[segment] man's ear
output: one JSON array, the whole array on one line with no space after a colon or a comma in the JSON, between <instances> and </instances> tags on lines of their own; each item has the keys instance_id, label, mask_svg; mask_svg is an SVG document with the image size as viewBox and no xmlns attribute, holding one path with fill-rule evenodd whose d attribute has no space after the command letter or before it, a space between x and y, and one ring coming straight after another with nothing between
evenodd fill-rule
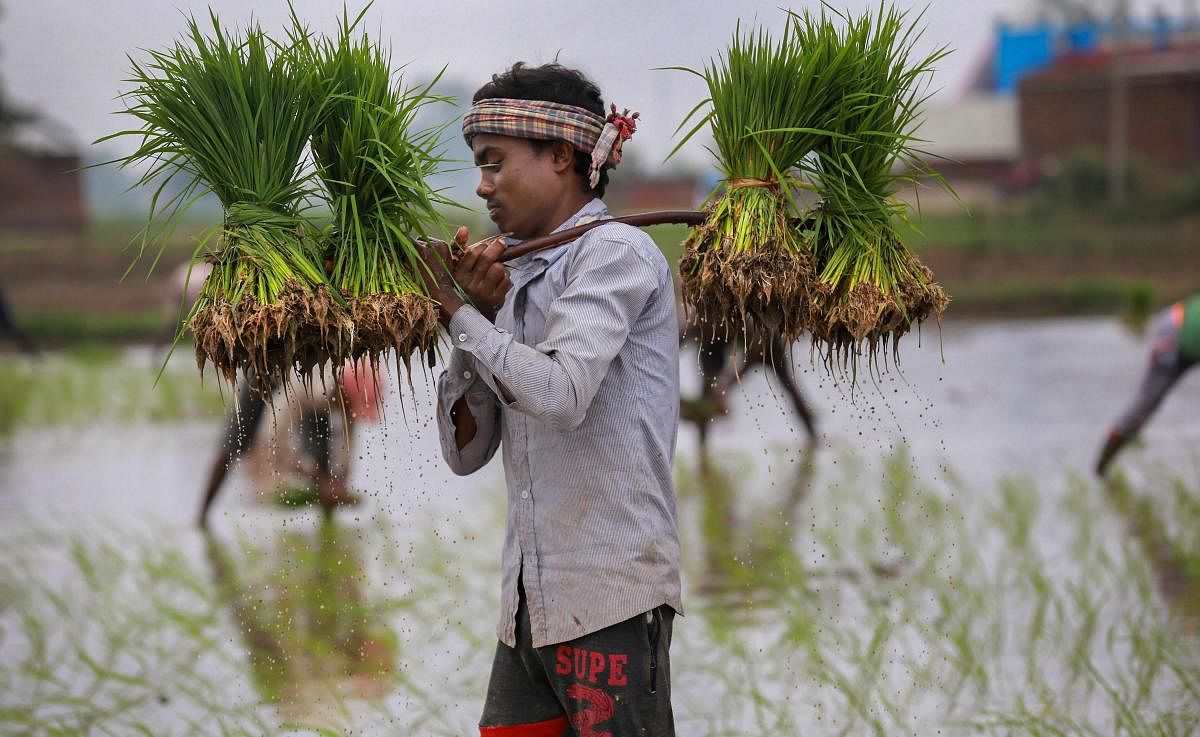
<instances>
[{"instance_id":1,"label":"man's ear","mask_svg":"<svg viewBox=\"0 0 1200 737\"><path fill-rule=\"evenodd\" d=\"M551 143L552 167L556 173L563 173L572 170L574 166L575 151L572 145L566 141L558 140L553 140Z\"/></svg>"}]
</instances>

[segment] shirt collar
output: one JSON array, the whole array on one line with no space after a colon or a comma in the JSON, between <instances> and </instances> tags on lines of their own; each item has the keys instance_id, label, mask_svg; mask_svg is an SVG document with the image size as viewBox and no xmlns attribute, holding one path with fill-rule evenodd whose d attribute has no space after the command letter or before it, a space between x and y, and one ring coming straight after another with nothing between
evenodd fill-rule
<instances>
[{"instance_id":1,"label":"shirt collar","mask_svg":"<svg viewBox=\"0 0 1200 737\"><path fill-rule=\"evenodd\" d=\"M610 215L604 202L598 198L593 198L570 217L551 232L556 233L579 225L583 225L597 220L608 219ZM508 265L520 268L539 262L547 265L553 263L566 252L566 246L575 241L571 241L511 261ZM510 247L519 244L522 240L511 238L506 238L506 246Z\"/></svg>"}]
</instances>

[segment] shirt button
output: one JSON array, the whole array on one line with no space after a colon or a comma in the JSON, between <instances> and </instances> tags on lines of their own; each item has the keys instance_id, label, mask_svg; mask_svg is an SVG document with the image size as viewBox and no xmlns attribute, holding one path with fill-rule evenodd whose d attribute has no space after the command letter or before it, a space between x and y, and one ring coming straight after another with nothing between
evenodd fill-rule
<instances>
[{"instance_id":1,"label":"shirt button","mask_svg":"<svg viewBox=\"0 0 1200 737\"><path fill-rule=\"evenodd\" d=\"M459 333L458 338L459 342L466 342L468 339L468 335L465 333Z\"/></svg>"},{"instance_id":2,"label":"shirt button","mask_svg":"<svg viewBox=\"0 0 1200 737\"><path fill-rule=\"evenodd\" d=\"M463 373L463 378L468 380L472 378L472 372L469 370L465 370Z\"/></svg>"},{"instance_id":3,"label":"shirt button","mask_svg":"<svg viewBox=\"0 0 1200 737\"><path fill-rule=\"evenodd\" d=\"M524 499L528 499L529 495L529 491L522 491L521 494L521 498Z\"/></svg>"}]
</instances>

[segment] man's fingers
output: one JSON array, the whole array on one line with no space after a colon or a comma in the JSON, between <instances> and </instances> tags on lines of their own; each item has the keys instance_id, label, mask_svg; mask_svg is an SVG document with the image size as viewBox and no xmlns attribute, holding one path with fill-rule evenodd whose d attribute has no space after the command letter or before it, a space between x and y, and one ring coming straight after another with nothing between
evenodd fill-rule
<instances>
[{"instance_id":1,"label":"man's fingers","mask_svg":"<svg viewBox=\"0 0 1200 737\"><path fill-rule=\"evenodd\" d=\"M501 263L492 263L487 271L484 283L489 287L495 289L507 278L507 270Z\"/></svg>"},{"instance_id":2,"label":"man's fingers","mask_svg":"<svg viewBox=\"0 0 1200 737\"><path fill-rule=\"evenodd\" d=\"M503 253L505 249L505 243L503 237L496 237L484 245L483 252L483 257L489 264L497 262L500 257Z\"/></svg>"},{"instance_id":3,"label":"man's fingers","mask_svg":"<svg viewBox=\"0 0 1200 737\"><path fill-rule=\"evenodd\" d=\"M460 281L465 284L480 285L486 283L488 270L496 263L496 258L503 252L504 244L502 239L498 239L479 243L467 250L463 255L455 272Z\"/></svg>"},{"instance_id":4,"label":"man's fingers","mask_svg":"<svg viewBox=\"0 0 1200 737\"><path fill-rule=\"evenodd\" d=\"M418 244L418 251L427 268L422 270L422 275L427 282L431 280L442 286L454 282L451 276L453 269L453 260L448 246L445 242L435 240L423 244Z\"/></svg>"},{"instance_id":5,"label":"man's fingers","mask_svg":"<svg viewBox=\"0 0 1200 737\"><path fill-rule=\"evenodd\" d=\"M444 242L439 240L433 239L429 240L415 239L414 243L423 260L430 262L443 251L448 252L448 248Z\"/></svg>"},{"instance_id":6,"label":"man's fingers","mask_svg":"<svg viewBox=\"0 0 1200 737\"><path fill-rule=\"evenodd\" d=\"M479 248L469 248L460 257L455 269L455 275L461 281L465 281L474 270L479 257Z\"/></svg>"},{"instance_id":7,"label":"man's fingers","mask_svg":"<svg viewBox=\"0 0 1200 737\"><path fill-rule=\"evenodd\" d=\"M469 237L469 229L465 226L459 226L454 235L454 241L460 246L464 246L467 244Z\"/></svg>"},{"instance_id":8,"label":"man's fingers","mask_svg":"<svg viewBox=\"0 0 1200 737\"><path fill-rule=\"evenodd\" d=\"M425 268L419 269L421 277L427 281L429 280L429 272L432 268L431 259L431 253L428 246L425 242L417 240L414 244L420 259Z\"/></svg>"},{"instance_id":9,"label":"man's fingers","mask_svg":"<svg viewBox=\"0 0 1200 737\"><path fill-rule=\"evenodd\" d=\"M479 250L479 255L474 267L481 278L486 278L486 274L495 266L499 265L502 270L505 267L497 261L504 252L506 246L502 238L498 237L490 241L481 244Z\"/></svg>"}]
</instances>

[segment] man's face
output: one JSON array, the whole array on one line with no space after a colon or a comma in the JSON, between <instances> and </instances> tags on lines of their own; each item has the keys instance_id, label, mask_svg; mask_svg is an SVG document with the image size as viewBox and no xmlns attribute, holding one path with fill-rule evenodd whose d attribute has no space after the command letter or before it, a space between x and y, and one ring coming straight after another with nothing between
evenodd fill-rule
<instances>
[{"instance_id":1,"label":"man's face","mask_svg":"<svg viewBox=\"0 0 1200 737\"><path fill-rule=\"evenodd\" d=\"M511 233L515 238L526 239L550 233L560 223L552 222L562 196L563 180L553 146L536 147L529 140L493 134L477 134L471 139L475 164L480 167L480 182L475 193L486 201L489 216L502 233Z\"/></svg>"}]
</instances>

